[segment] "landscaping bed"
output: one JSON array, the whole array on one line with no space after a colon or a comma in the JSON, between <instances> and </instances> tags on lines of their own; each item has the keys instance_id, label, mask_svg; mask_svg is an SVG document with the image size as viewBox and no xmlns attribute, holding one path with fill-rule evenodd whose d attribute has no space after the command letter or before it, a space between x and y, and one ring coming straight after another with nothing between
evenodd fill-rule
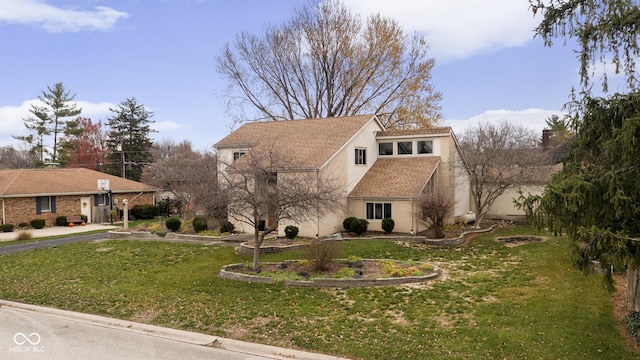
<instances>
[{"instance_id":1,"label":"landscaping bed","mask_svg":"<svg viewBox=\"0 0 640 360\"><path fill-rule=\"evenodd\" d=\"M342 259L333 261L322 271L316 269L311 261L305 260L290 260L282 262L275 262L261 263L258 271L254 270L247 264L233 264L225 266L221 269L220 276L225 279L248 282L271 283L282 282L286 285L312 287L360 287L404 284L421 282L437 278L440 272L433 266L427 263L411 261L396 261L388 259L378 259L346 260Z\"/></svg>"}]
</instances>

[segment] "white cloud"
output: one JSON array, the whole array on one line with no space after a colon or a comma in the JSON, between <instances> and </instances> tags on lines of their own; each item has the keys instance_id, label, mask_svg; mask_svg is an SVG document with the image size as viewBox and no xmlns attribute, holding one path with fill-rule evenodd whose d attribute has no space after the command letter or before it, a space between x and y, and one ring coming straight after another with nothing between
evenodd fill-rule
<instances>
[{"instance_id":1,"label":"white cloud","mask_svg":"<svg viewBox=\"0 0 640 360\"><path fill-rule=\"evenodd\" d=\"M150 125L155 130L159 132L167 131L168 132L172 131L181 130L184 128L182 124L172 121L163 121L159 122L156 122Z\"/></svg>"},{"instance_id":2,"label":"white cloud","mask_svg":"<svg viewBox=\"0 0 640 360\"><path fill-rule=\"evenodd\" d=\"M531 108L523 110L490 110L478 115L473 116L468 119L451 119L443 121L445 126L450 126L456 135L460 136L468 128L476 125L480 123L491 123L496 124L502 121L506 121L522 125L527 128L531 129L538 133L542 134L542 130L546 127L546 120L552 115L564 116L566 114L560 111Z\"/></svg>"},{"instance_id":3,"label":"white cloud","mask_svg":"<svg viewBox=\"0 0 640 360\"><path fill-rule=\"evenodd\" d=\"M33 25L41 27L50 32L75 32L83 30L107 30L113 27L116 22L129 16L127 13L113 9L109 7L97 6L92 10L76 10L69 8L62 8L51 5L42 0L2 0L2 4L0 7L0 23L21 24Z\"/></svg>"},{"instance_id":4,"label":"white cloud","mask_svg":"<svg viewBox=\"0 0 640 360\"><path fill-rule=\"evenodd\" d=\"M449 0L445 1L405 0L345 0L345 4L351 9L365 17L373 13L379 13L397 20L406 31L418 31L424 35L435 59L441 63L469 57L476 54L496 51L502 48L521 46L533 39L533 30L540 19L534 19L526 0Z\"/></svg>"},{"instance_id":5,"label":"white cloud","mask_svg":"<svg viewBox=\"0 0 640 360\"><path fill-rule=\"evenodd\" d=\"M33 115L29 112L31 105L42 105L39 99L28 100L17 106L0 106L0 124L3 124L0 128L0 146L12 145L17 146L19 142L11 136L19 136L28 135L30 132L24 125L23 119ZM82 109L81 116L92 119L95 122L102 120L104 125L104 120L113 113L108 108L116 108L116 105L108 102L95 103L84 101L77 101L77 106Z\"/></svg>"}]
</instances>

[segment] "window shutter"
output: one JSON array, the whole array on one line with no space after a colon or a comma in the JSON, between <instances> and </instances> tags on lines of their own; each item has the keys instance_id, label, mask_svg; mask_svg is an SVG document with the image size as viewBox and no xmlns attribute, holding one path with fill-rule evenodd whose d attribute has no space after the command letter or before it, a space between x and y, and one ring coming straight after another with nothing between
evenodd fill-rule
<instances>
[{"instance_id":1,"label":"window shutter","mask_svg":"<svg viewBox=\"0 0 640 360\"><path fill-rule=\"evenodd\" d=\"M56 197L52 197L50 198L51 202L51 211L52 213L56 213Z\"/></svg>"},{"instance_id":2,"label":"window shutter","mask_svg":"<svg viewBox=\"0 0 640 360\"><path fill-rule=\"evenodd\" d=\"M36 202L36 214L41 214L41 198L39 197L37 197L35 198Z\"/></svg>"}]
</instances>

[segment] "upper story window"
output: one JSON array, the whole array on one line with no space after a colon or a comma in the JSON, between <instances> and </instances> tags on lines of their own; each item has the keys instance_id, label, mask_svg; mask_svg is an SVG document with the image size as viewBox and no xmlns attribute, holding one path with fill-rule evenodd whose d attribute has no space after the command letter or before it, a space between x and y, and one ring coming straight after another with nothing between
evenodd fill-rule
<instances>
[{"instance_id":1,"label":"upper story window","mask_svg":"<svg viewBox=\"0 0 640 360\"><path fill-rule=\"evenodd\" d=\"M411 141L405 142L407 141L403 142L399 142L397 143L398 149L398 155L409 155L413 153L412 150L412 143Z\"/></svg>"},{"instance_id":2,"label":"upper story window","mask_svg":"<svg viewBox=\"0 0 640 360\"><path fill-rule=\"evenodd\" d=\"M418 150L418 154L432 154L433 152L433 142L430 140L426 140L424 141L418 141L417 144Z\"/></svg>"},{"instance_id":3,"label":"upper story window","mask_svg":"<svg viewBox=\"0 0 640 360\"><path fill-rule=\"evenodd\" d=\"M393 144L392 142L389 142L385 143L379 143L379 155L393 155Z\"/></svg>"},{"instance_id":4,"label":"upper story window","mask_svg":"<svg viewBox=\"0 0 640 360\"><path fill-rule=\"evenodd\" d=\"M240 152L240 151L238 152L234 152L233 155L233 159L234 161L238 160L241 156L245 154L245 152Z\"/></svg>"},{"instance_id":5,"label":"upper story window","mask_svg":"<svg viewBox=\"0 0 640 360\"><path fill-rule=\"evenodd\" d=\"M366 149L364 148L356 148L355 151L355 164L358 165L366 165Z\"/></svg>"}]
</instances>

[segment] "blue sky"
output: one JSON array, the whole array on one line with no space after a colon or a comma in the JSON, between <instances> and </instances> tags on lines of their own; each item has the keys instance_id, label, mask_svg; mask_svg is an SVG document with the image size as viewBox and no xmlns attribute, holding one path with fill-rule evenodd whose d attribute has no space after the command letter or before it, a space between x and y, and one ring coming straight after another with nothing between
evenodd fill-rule
<instances>
[{"instance_id":1,"label":"blue sky","mask_svg":"<svg viewBox=\"0 0 640 360\"><path fill-rule=\"evenodd\" d=\"M276 25L291 17L292 10L302 2L296 0L0 0L0 146L18 143L10 136L27 134L22 119L29 115L28 110L45 88L61 81L74 94L84 116L98 122L111 115L108 109L133 96L154 113L154 139L190 140L198 150L206 150L231 131L232 122L225 114L222 100L217 96L227 85L215 71L215 57L220 54L224 45L233 41L236 34L243 31L261 34L266 25ZM528 0L450 0L434 1L412 0L344 0L345 4L363 17L375 11L394 18L409 32L418 31L426 37L436 62L433 74L433 85L443 94L442 108L443 124L452 126L457 134L478 121L514 121L541 132L546 118L553 114L560 114L572 86L578 87L578 63L571 48L562 46L562 40L554 48L544 48L541 39L533 39L533 29L538 21L528 10Z\"/></svg>"}]
</instances>

